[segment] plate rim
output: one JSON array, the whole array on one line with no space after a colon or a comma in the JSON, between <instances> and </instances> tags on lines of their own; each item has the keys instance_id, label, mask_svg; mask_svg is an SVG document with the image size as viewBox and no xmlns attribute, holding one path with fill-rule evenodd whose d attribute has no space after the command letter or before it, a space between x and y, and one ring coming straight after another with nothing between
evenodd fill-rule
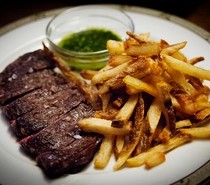
<instances>
[{"instance_id":1,"label":"plate rim","mask_svg":"<svg viewBox=\"0 0 210 185\"><path fill-rule=\"evenodd\" d=\"M95 5L100 5L111 6L119 8L123 10L135 13L139 13L156 17L173 22L174 23L186 28L195 33L201 37L209 43L210 43L210 32L191 22L187 20L172 14L150 8L140 7L132 5L109 4L92 4ZM49 10L38 12L40 13L30 15L13 22L10 23L0 28L0 37L7 33L27 24L36 21L52 16L53 16L66 9L71 8L76 6L64 6L66 7L57 8ZM203 181L206 185L206 179L209 183L210 176L207 174L210 174L210 159L209 161L205 163L205 164L195 171L189 175L181 179L174 183L172 184L175 185L183 185L191 182L203 183Z\"/></svg>"}]
</instances>

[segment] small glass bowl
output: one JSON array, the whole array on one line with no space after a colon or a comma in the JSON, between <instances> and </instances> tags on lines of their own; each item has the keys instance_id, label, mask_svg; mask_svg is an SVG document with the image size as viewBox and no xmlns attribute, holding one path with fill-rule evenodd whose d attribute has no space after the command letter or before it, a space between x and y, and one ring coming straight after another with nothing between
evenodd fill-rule
<instances>
[{"instance_id":1,"label":"small glass bowl","mask_svg":"<svg viewBox=\"0 0 210 185\"><path fill-rule=\"evenodd\" d=\"M127 36L126 31L134 32L134 25L132 20L123 10L111 6L99 5L83 5L67 9L52 18L48 24L46 28L46 37L49 43L50 50L60 57L71 67L79 70L84 69L92 69L97 70L105 66L108 60L109 54L107 49L99 51L93 52L78 52L58 47L58 43L66 36L72 33L74 33L94 27L109 30L118 35L123 41Z\"/></svg>"}]
</instances>

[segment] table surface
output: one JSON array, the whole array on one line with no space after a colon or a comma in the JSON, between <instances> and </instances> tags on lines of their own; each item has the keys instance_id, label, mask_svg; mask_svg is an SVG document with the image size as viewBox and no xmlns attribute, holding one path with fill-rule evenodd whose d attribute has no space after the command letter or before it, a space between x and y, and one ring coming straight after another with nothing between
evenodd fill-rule
<instances>
[{"instance_id":1,"label":"table surface","mask_svg":"<svg viewBox=\"0 0 210 185\"><path fill-rule=\"evenodd\" d=\"M210 33L210 0L199 0L201 1L193 0L143 0L137 4L131 0L127 1L123 1L123 0L119 3L115 0L110 1L100 2L100 4L122 4L150 8L162 11L175 15L184 19L196 25ZM35 14L38 14L45 11L56 9L68 6L75 6L83 4L97 4L87 0L84 3L79 0L75 3L70 2L70 0L29 0L31 1L25 0L20 0L14 3L13 0L7 0L7 2L0 2L0 30L7 26L12 24L18 20L22 19ZM208 179L203 181L200 185L206 185L210 183L210 176ZM184 1L187 5L183 6Z\"/></svg>"},{"instance_id":2,"label":"table surface","mask_svg":"<svg viewBox=\"0 0 210 185\"><path fill-rule=\"evenodd\" d=\"M133 0L121 0L120 3L121 4L131 5L145 7L163 11L180 17L189 21L204 29L210 33L210 0L143 0L139 1ZM68 6L74 6L84 4L95 4L94 1L89 0L85 0L83 4L83 0L76 0L77 3L73 3L69 0L29 0L31 1L25 0L19 0L15 2L12 0L0 1L0 28L15 21L37 13L49 10L63 7ZM105 1L100 1L100 4L119 4L117 0L113 0L111 1L107 0ZM185 7L183 3L186 3Z\"/></svg>"}]
</instances>

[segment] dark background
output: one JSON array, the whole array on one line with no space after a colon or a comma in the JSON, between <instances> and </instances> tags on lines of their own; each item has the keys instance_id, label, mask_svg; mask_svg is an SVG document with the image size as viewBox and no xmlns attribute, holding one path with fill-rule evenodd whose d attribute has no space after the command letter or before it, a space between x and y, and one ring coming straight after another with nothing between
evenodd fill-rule
<instances>
[{"instance_id":1,"label":"dark background","mask_svg":"<svg viewBox=\"0 0 210 185\"><path fill-rule=\"evenodd\" d=\"M0 1L0 28L19 19L44 11L50 10L67 6L75 6L85 4L121 4L128 5L145 7L163 11L171 14L176 15L189 21L201 27L210 32L210 0L120 0L122 1L116 0L96 1L86 0L73 0L75 1L69 0L16 0L14 3L14 0L7 0L3 1Z\"/></svg>"}]
</instances>

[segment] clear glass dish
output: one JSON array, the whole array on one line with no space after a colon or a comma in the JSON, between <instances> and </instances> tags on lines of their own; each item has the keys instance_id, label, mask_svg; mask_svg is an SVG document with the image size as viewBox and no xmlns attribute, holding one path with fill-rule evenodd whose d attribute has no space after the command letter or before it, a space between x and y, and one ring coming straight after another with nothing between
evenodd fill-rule
<instances>
[{"instance_id":1,"label":"clear glass dish","mask_svg":"<svg viewBox=\"0 0 210 185\"><path fill-rule=\"evenodd\" d=\"M49 47L53 52L64 60L71 68L75 68L79 70L84 69L93 69L97 70L105 66L108 60L109 54L107 49L99 51L93 52L78 52L58 47L58 43L67 35L94 27L109 30L118 35L123 41L127 36L126 31L134 32L134 24L131 18L123 11L121 9L109 6L99 5L83 5L67 9L52 18L49 22L46 28L46 36L49 43Z\"/></svg>"}]
</instances>

